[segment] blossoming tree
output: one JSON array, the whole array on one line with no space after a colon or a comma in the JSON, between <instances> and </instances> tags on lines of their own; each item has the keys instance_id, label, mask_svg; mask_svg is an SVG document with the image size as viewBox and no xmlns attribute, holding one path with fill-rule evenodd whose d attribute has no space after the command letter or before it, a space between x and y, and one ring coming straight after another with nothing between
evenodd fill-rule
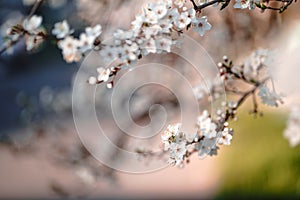
<instances>
[{"instance_id":1,"label":"blossoming tree","mask_svg":"<svg viewBox=\"0 0 300 200\"><path fill-rule=\"evenodd\" d=\"M183 45L180 40L186 32L193 31L199 35L199 39L209 31L213 31L213 27L209 21L208 17L203 15L203 11L208 7L215 6L215 13L219 9L223 10L232 4L235 9L259 9L263 12L267 10L283 13L295 2L291 0L231 0L203 0L159 0L147 3L135 17L127 30L118 29L113 33L112 40L107 42L102 36L102 26L98 24L92 27L86 27L84 32L80 33L78 38L74 36L74 31L66 20L55 23L48 31L43 25L43 17L35 14L40 5L45 2L41 0L35 1L25 1L27 5L32 5L32 10L25 19L7 30L6 41L0 49L1 54L11 49L17 43L25 40L27 51L32 51L46 40L54 41L61 53L64 60L69 63L79 62L91 51L97 51L104 61L108 63L116 61L113 66L95 68L95 74L86 78L86 83L91 85L104 84L110 89L114 87L118 73L134 68L137 62L150 54L158 54L162 56L171 52L173 47ZM251 113L256 116L262 114L258 101L270 106L276 107L283 103L282 96L276 92L270 68L274 52L268 50L260 49L251 54L242 64L237 64L225 55L223 61L217 64L219 81L213 82L206 91L200 86L195 86L193 90L199 102L204 101L208 104L222 100L220 106L214 111L202 110L195 122L197 130L193 133L182 132L181 123L176 123L168 126L161 136L163 151L169 153L169 164L182 166L192 154L196 153L201 157L217 155L220 145L230 145L233 138L234 131L230 126L230 120L236 120L239 108L248 98L252 100L253 107ZM300 128L299 109L295 108L290 117L285 136L291 140L291 145L294 146L300 143ZM223 101L220 97L223 91L234 96L232 100ZM137 150L139 154L148 155L153 153ZM55 1L46 1L48 3L55 5Z\"/></svg>"}]
</instances>

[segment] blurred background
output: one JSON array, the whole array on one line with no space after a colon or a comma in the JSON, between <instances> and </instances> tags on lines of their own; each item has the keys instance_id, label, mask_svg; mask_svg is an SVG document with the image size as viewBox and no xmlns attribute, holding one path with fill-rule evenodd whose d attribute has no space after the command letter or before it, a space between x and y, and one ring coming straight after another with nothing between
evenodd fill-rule
<instances>
[{"instance_id":1,"label":"blurred background","mask_svg":"<svg viewBox=\"0 0 300 200\"><path fill-rule=\"evenodd\" d=\"M291 148L288 141L282 137L288 115L287 105L299 102L300 82L297 74L300 62L298 56L300 48L300 22L299 3L294 3L284 14L268 11L264 12L232 9L232 5L220 12L215 6L202 11L214 28L201 38L192 32L187 33L204 47L215 62L219 62L223 55L227 55L236 62L240 62L255 49L260 48L276 49L279 62L272 67L280 90L287 96L284 106L279 109L274 109L262 106L264 117L255 118L248 114L251 105L247 102L241 109L238 121L232 123L235 129L235 135L231 146L221 148L220 156L199 160L196 155L192 157L191 162L182 169L171 167L152 173L140 174L123 173L107 167L95 159L79 140L73 120L72 111L72 86L80 64L65 64L60 51L52 42L46 42L38 49L33 52L26 52L25 43L19 42L12 51L0 55L0 150L0 199L23 198L147 198L158 198L193 199L271 198L300 199L300 146ZM43 24L48 31L55 22L67 19L77 35L88 25L102 24L103 29L103 38L108 38L116 28L127 29L135 14L139 12L141 5L146 1L133 0L49 0L40 7L36 14L43 16ZM137 124L145 124L149 122L149 107L154 104L162 104L168 111L170 122L175 121L180 113L180 106L174 95L164 88L148 86L138 91L132 98L131 103L132 117ZM20 22L30 11L33 2L29 0L0 0L0 32L3 38L8 27ZM99 117L106 124L110 139L120 148L127 148L138 144L116 127L110 125L107 108L96 101ZM177 55L169 55L162 58L153 55L149 59L172 66L180 71L188 70L188 66L183 67ZM100 86L100 101L108 101L112 91ZM126 163L117 152L108 150L108 157ZM86 103L91 103L82 93L82 110L84 113ZM148 158L142 158L141 162L148 163ZM91 130L97 125L89 124ZM168 77L170 82L175 81ZM5 41L0 39L1 44Z\"/></svg>"}]
</instances>

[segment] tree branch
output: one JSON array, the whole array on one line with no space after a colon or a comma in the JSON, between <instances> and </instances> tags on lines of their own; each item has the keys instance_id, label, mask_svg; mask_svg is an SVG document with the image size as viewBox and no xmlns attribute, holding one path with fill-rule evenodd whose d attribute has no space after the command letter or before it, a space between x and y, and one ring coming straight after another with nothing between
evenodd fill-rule
<instances>
[{"instance_id":1,"label":"tree branch","mask_svg":"<svg viewBox=\"0 0 300 200\"><path fill-rule=\"evenodd\" d=\"M198 6L196 4L194 0L191 0L191 1L193 5L195 10L199 12L201 12L201 10L216 3L224 3L228 1L224 0L213 0L206 3L202 4ZM228 2L229 4L230 0Z\"/></svg>"},{"instance_id":2,"label":"tree branch","mask_svg":"<svg viewBox=\"0 0 300 200\"><path fill-rule=\"evenodd\" d=\"M21 33L20 36L17 40L9 40L9 42L3 45L0 49L0 55L1 55L5 52L11 47L18 43L24 36L27 32L22 28L24 30L20 30L22 31L22 35ZM43 2L45 0L36 0L35 3L30 11L29 15L26 18L28 19L32 17L36 12ZM41 36L45 38L45 35L41 35ZM39 35L42 33L37 34Z\"/></svg>"}]
</instances>

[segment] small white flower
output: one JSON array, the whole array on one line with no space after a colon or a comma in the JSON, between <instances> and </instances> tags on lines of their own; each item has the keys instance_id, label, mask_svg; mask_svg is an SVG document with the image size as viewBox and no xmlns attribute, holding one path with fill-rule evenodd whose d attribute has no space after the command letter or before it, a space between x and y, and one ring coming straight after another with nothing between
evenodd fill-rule
<instances>
[{"instance_id":1,"label":"small white flower","mask_svg":"<svg viewBox=\"0 0 300 200\"><path fill-rule=\"evenodd\" d=\"M209 139L213 138L217 136L217 128L218 128L217 124L213 122L209 115L208 111L206 110L204 111L203 111L202 115L198 117L197 124L199 131L205 138L209 138Z\"/></svg>"},{"instance_id":2,"label":"small white flower","mask_svg":"<svg viewBox=\"0 0 300 200\"><path fill-rule=\"evenodd\" d=\"M151 24L157 24L158 20L159 20L158 16L155 12L151 11L152 4L148 4L148 5L145 12L144 13L145 18L145 22Z\"/></svg>"},{"instance_id":3,"label":"small white flower","mask_svg":"<svg viewBox=\"0 0 300 200\"><path fill-rule=\"evenodd\" d=\"M42 21L42 17L41 16L33 15L31 18L27 19L26 18L23 22L23 28L27 31L31 33L36 33L36 32L41 25Z\"/></svg>"},{"instance_id":4,"label":"small white flower","mask_svg":"<svg viewBox=\"0 0 300 200\"><path fill-rule=\"evenodd\" d=\"M176 27L180 29L184 29L186 26L190 24L192 20L191 19L190 17L189 19L189 13L187 12L182 12L176 19L175 17L174 23Z\"/></svg>"},{"instance_id":5,"label":"small white flower","mask_svg":"<svg viewBox=\"0 0 300 200\"><path fill-rule=\"evenodd\" d=\"M196 19L196 13L195 9L192 8L187 11L188 13L188 17L193 21L197 20Z\"/></svg>"},{"instance_id":6,"label":"small white flower","mask_svg":"<svg viewBox=\"0 0 300 200\"><path fill-rule=\"evenodd\" d=\"M173 22L180 17L180 15L177 8L175 8L171 10L167 15L167 19L171 20Z\"/></svg>"},{"instance_id":7,"label":"small white flower","mask_svg":"<svg viewBox=\"0 0 300 200\"><path fill-rule=\"evenodd\" d=\"M146 41L143 45L143 46L142 50L144 55L148 55L150 53L156 53L157 51L156 47L156 43L154 39L152 38L148 39L150 40L146 40Z\"/></svg>"},{"instance_id":8,"label":"small white flower","mask_svg":"<svg viewBox=\"0 0 300 200\"><path fill-rule=\"evenodd\" d=\"M164 33L170 33L173 26L173 25L170 19L162 19L164 20L160 20L158 24L161 28L161 32Z\"/></svg>"},{"instance_id":9,"label":"small white flower","mask_svg":"<svg viewBox=\"0 0 300 200\"><path fill-rule=\"evenodd\" d=\"M80 51L78 50L79 46L79 41L71 36L67 36L67 37L62 40L61 39L58 43L58 47L63 50L62 51L64 59L69 63L74 62L78 62L82 57L82 55Z\"/></svg>"},{"instance_id":10,"label":"small white flower","mask_svg":"<svg viewBox=\"0 0 300 200\"><path fill-rule=\"evenodd\" d=\"M179 143L171 143L170 148L170 158L174 160L176 165L178 165L182 164L185 155L187 150L186 148L186 144L185 142L181 142Z\"/></svg>"},{"instance_id":11,"label":"small white flower","mask_svg":"<svg viewBox=\"0 0 300 200\"><path fill-rule=\"evenodd\" d=\"M182 8L184 5L186 1L187 0L174 0L174 5L180 8Z\"/></svg>"},{"instance_id":12,"label":"small white flower","mask_svg":"<svg viewBox=\"0 0 300 200\"><path fill-rule=\"evenodd\" d=\"M226 127L221 133L218 139L218 143L220 144L229 145L231 144L232 137L232 133L231 135L230 132L229 128Z\"/></svg>"},{"instance_id":13,"label":"small white flower","mask_svg":"<svg viewBox=\"0 0 300 200\"><path fill-rule=\"evenodd\" d=\"M97 78L92 76L90 78L89 76L88 83L91 85L95 85L97 82Z\"/></svg>"},{"instance_id":14,"label":"small white flower","mask_svg":"<svg viewBox=\"0 0 300 200\"><path fill-rule=\"evenodd\" d=\"M97 25L93 27L87 27L85 30L87 36L93 38L94 38L94 40L101 35L102 31L102 29L101 25L97 24L99 25Z\"/></svg>"},{"instance_id":15,"label":"small white flower","mask_svg":"<svg viewBox=\"0 0 300 200\"><path fill-rule=\"evenodd\" d=\"M166 16L168 10L167 9L166 5L162 4L155 4L157 5L153 6L152 11L154 12L158 19L161 19Z\"/></svg>"},{"instance_id":16,"label":"small white flower","mask_svg":"<svg viewBox=\"0 0 300 200\"><path fill-rule=\"evenodd\" d=\"M72 29L71 31L70 28L70 27L67 21L65 20L61 22L59 22L54 24L54 29L52 30L52 34L56 36L57 39L62 39L69 35L73 33Z\"/></svg>"},{"instance_id":17,"label":"small white flower","mask_svg":"<svg viewBox=\"0 0 300 200\"><path fill-rule=\"evenodd\" d=\"M174 142L175 143L179 141L176 141L176 137L180 132L179 133L181 126L181 124L180 123L176 123L178 124L171 125L170 124L161 136L162 141L164 145L164 149L165 151L169 149L171 144L172 143ZM182 138L183 137L178 137L181 138ZM182 141L181 139L179 140Z\"/></svg>"},{"instance_id":18,"label":"small white flower","mask_svg":"<svg viewBox=\"0 0 300 200\"><path fill-rule=\"evenodd\" d=\"M178 134L181 127L181 125L182 124L178 123L173 125L168 125L167 130L165 130L161 137L162 139L163 140L168 141L171 137L176 135Z\"/></svg>"},{"instance_id":19,"label":"small white flower","mask_svg":"<svg viewBox=\"0 0 300 200\"><path fill-rule=\"evenodd\" d=\"M83 33L81 35L80 33L79 48L82 53L88 52L86 51L92 50L94 45L93 46L94 42L94 37L88 36L87 34Z\"/></svg>"},{"instance_id":20,"label":"small white flower","mask_svg":"<svg viewBox=\"0 0 300 200\"><path fill-rule=\"evenodd\" d=\"M98 75L97 80L100 81L107 82L109 80L110 74L110 69L108 68L106 69L102 67L98 68L97 69Z\"/></svg>"},{"instance_id":21,"label":"small white flower","mask_svg":"<svg viewBox=\"0 0 300 200\"><path fill-rule=\"evenodd\" d=\"M157 51L158 53L167 52L171 52L171 48L172 44L173 44L172 39L165 37L161 37L156 40Z\"/></svg>"},{"instance_id":22,"label":"small white flower","mask_svg":"<svg viewBox=\"0 0 300 200\"><path fill-rule=\"evenodd\" d=\"M135 61L137 58L137 56L139 52L138 49L139 51L139 46L135 43L133 42L132 44L128 45L127 44L122 47L124 48L120 48L121 59L126 62L127 61Z\"/></svg>"},{"instance_id":23,"label":"small white flower","mask_svg":"<svg viewBox=\"0 0 300 200\"><path fill-rule=\"evenodd\" d=\"M200 18L196 18L193 22L194 27L194 31L198 33L200 36L204 36L205 32L211 29L212 25L211 27L210 23L208 23L207 18L208 17L204 16Z\"/></svg>"},{"instance_id":24,"label":"small white flower","mask_svg":"<svg viewBox=\"0 0 300 200\"><path fill-rule=\"evenodd\" d=\"M200 126L200 131L202 132L203 136L205 136L207 138L212 138L216 137L217 133L216 128L217 130L217 125L215 123L211 122L211 119L210 118L206 120L205 123L204 122L201 128Z\"/></svg>"},{"instance_id":25,"label":"small white flower","mask_svg":"<svg viewBox=\"0 0 300 200\"><path fill-rule=\"evenodd\" d=\"M199 116L197 120L197 124L199 128L203 126L206 122L209 118L210 120L209 112L206 110L204 110L200 116Z\"/></svg>"},{"instance_id":26,"label":"small white flower","mask_svg":"<svg viewBox=\"0 0 300 200\"><path fill-rule=\"evenodd\" d=\"M136 15L135 20L131 23L132 27L132 30L135 32L139 32L141 30L142 26L145 21L145 16L142 14L138 15Z\"/></svg>"},{"instance_id":27,"label":"small white flower","mask_svg":"<svg viewBox=\"0 0 300 200\"><path fill-rule=\"evenodd\" d=\"M111 62L117 58L118 56L118 49L116 47L110 46L105 46L102 50L101 48L100 54L105 61L106 62Z\"/></svg>"}]
</instances>

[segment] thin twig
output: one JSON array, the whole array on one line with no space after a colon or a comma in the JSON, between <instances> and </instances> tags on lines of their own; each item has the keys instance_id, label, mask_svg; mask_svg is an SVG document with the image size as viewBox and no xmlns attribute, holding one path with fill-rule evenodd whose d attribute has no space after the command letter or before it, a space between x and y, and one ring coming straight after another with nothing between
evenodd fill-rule
<instances>
[{"instance_id":1,"label":"thin twig","mask_svg":"<svg viewBox=\"0 0 300 200\"><path fill-rule=\"evenodd\" d=\"M32 8L28 16L27 17L27 18L31 18L36 12L43 2L45 0L36 0L35 3Z\"/></svg>"}]
</instances>

